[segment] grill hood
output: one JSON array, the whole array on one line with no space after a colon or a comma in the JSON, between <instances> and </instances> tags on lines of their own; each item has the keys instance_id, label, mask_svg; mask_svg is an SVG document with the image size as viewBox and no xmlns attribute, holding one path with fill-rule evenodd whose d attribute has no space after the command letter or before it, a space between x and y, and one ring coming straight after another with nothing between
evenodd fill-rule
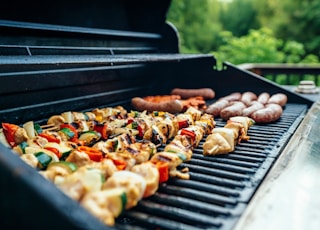
<instances>
[{"instance_id":1,"label":"grill hood","mask_svg":"<svg viewBox=\"0 0 320 230\"><path fill-rule=\"evenodd\" d=\"M30 22L57 25L103 29L146 32L160 32L165 21L167 12L170 5L170 0L157 1L137 0L133 1L127 0L100 0L88 1L84 0L78 1L72 0L68 1L58 0L49 4L43 2L38 0L31 0L26 2L14 0L9 2L0 9L1 19L25 22Z\"/></svg>"}]
</instances>

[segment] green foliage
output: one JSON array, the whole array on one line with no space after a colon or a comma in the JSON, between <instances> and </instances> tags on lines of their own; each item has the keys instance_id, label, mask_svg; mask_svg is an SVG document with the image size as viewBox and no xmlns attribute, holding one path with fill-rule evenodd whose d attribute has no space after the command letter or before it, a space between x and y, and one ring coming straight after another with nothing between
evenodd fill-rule
<instances>
[{"instance_id":1,"label":"green foliage","mask_svg":"<svg viewBox=\"0 0 320 230\"><path fill-rule=\"evenodd\" d=\"M215 24L211 22L217 20L217 9L209 6L213 6L209 2L213 2L217 3L217 1L204 0L190 1L181 0L177 0L172 2L171 9L168 13L167 17L177 28L179 32L180 39L180 46L182 52L194 53L208 53L213 50L217 48L216 43L212 42L212 41L216 40L218 32L222 30L219 23Z\"/></svg>"},{"instance_id":2,"label":"green foliage","mask_svg":"<svg viewBox=\"0 0 320 230\"><path fill-rule=\"evenodd\" d=\"M259 28L259 24L257 20L257 13L253 6L253 0L240 0L236 1L232 1L231 3L225 4L221 9L220 16L219 18L224 30L232 31L235 36L242 36L248 33L250 29L255 29Z\"/></svg>"},{"instance_id":3,"label":"green foliage","mask_svg":"<svg viewBox=\"0 0 320 230\"><path fill-rule=\"evenodd\" d=\"M293 40L304 44L307 53L311 53L319 55L320 45L320 1L316 0L305 0L301 1L283 0L267 0L263 1L259 0L254 0L254 7L259 15L258 20L262 26L266 26L272 29L277 37L287 40Z\"/></svg>"},{"instance_id":4,"label":"green foliage","mask_svg":"<svg viewBox=\"0 0 320 230\"><path fill-rule=\"evenodd\" d=\"M239 38L235 37L228 37L228 43L220 47L217 52L213 52L216 57L222 61L228 61L234 64L249 63L269 63L282 62L285 58L283 52L279 52L278 49L283 43L281 40L274 38L273 34L271 30L266 28L263 28L259 30L250 30L249 34L245 36Z\"/></svg>"},{"instance_id":5,"label":"green foliage","mask_svg":"<svg viewBox=\"0 0 320 230\"><path fill-rule=\"evenodd\" d=\"M282 49L282 50L286 55L285 60L284 58L283 62L288 63L298 63L300 62L302 57L305 53L304 47L303 44L299 43L295 41L287 41Z\"/></svg>"},{"instance_id":6,"label":"green foliage","mask_svg":"<svg viewBox=\"0 0 320 230\"><path fill-rule=\"evenodd\" d=\"M320 63L319 57L313 54L309 54L303 58L300 62L303 63L315 64Z\"/></svg>"},{"instance_id":7,"label":"green foliage","mask_svg":"<svg viewBox=\"0 0 320 230\"><path fill-rule=\"evenodd\" d=\"M179 32L180 42L180 49L182 53L211 53L215 55L220 62L227 61L235 64L248 63L319 63L320 37L320 1L316 0L295 1L289 0L234 0L230 1L212 0L199 0L195 1L185 0L173 0L167 16L167 20L173 23L177 28Z\"/></svg>"}]
</instances>

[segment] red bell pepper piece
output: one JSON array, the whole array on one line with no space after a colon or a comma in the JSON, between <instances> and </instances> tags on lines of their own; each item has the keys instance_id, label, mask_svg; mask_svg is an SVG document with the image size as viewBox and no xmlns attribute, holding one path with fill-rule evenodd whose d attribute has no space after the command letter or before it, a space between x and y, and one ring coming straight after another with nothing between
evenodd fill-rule
<instances>
[{"instance_id":1,"label":"red bell pepper piece","mask_svg":"<svg viewBox=\"0 0 320 230\"><path fill-rule=\"evenodd\" d=\"M56 148L52 147L47 147L43 148L46 149L52 152L60 159L62 155L60 151Z\"/></svg>"},{"instance_id":2,"label":"red bell pepper piece","mask_svg":"<svg viewBox=\"0 0 320 230\"><path fill-rule=\"evenodd\" d=\"M101 151L97 149L91 147L85 146L80 146L76 149L79 151L87 153L89 157L92 161L100 162L103 156Z\"/></svg>"},{"instance_id":3,"label":"red bell pepper piece","mask_svg":"<svg viewBox=\"0 0 320 230\"><path fill-rule=\"evenodd\" d=\"M129 118L127 121L127 125L131 124L134 120L133 118Z\"/></svg>"},{"instance_id":4,"label":"red bell pepper piece","mask_svg":"<svg viewBox=\"0 0 320 230\"><path fill-rule=\"evenodd\" d=\"M3 131L4 134L7 140L7 141L10 145L12 147L16 145L15 140L15 133L20 127L18 125L7 123L2 123Z\"/></svg>"},{"instance_id":5,"label":"red bell pepper piece","mask_svg":"<svg viewBox=\"0 0 320 230\"><path fill-rule=\"evenodd\" d=\"M60 139L59 139L56 137L47 133L41 133L37 135L41 137L42 137L48 140L48 142L54 142L59 144L60 143Z\"/></svg>"},{"instance_id":6,"label":"red bell pepper piece","mask_svg":"<svg viewBox=\"0 0 320 230\"><path fill-rule=\"evenodd\" d=\"M116 166L118 170L124 170L125 169L127 165L125 161L124 160L116 159L112 159L113 162Z\"/></svg>"},{"instance_id":7,"label":"red bell pepper piece","mask_svg":"<svg viewBox=\"0 0 320 230\"><path fill-rule=\"evenodd\" d=\"M77 140L73 142L78 146L84 146L85 144L86 143L82 140Z\"/></svg>"},{"instance_id":8,"label":"red bell pepper piece","mask_svg":"<svg viewBox=\"0 0 320 230\"><path fill-rule=\"evenodd\" d=\"M186 135L190 137L191 137L192 141L195 141L196 135L195 137L195 133L191 131L186 129L182 129L180 134L182 135Z\"/></svg>"},{"instance_id":9,"label":"red bell pepper piece","mask_svg":"<svg viewBox=\"0 0 320 230\"><path fill-rule=\"evenodd\" d=\"M142 128L139 124L137 128L138 132L138 136L142 138L143 138L144 134L143 128Z\"/></svg>"},{"instance_id":10,"label":"red bell pepper piece","mask_svg":"<svg viewBox=\"0 0 320 230\"><path fill-rule=\"evenodd\" d=\"M96 124L94 127L94 129L95 131L100 133L102 138L102 139L106 140L108 139L108 135L107 130L108 126L105 122L105 124Z\"/></svg>"},{"instance_id":11,"label":"red bell pepper piece","mask_svg":"<svg viewBox=\"0 0 320 230\"><path fill-rule=\"evenodd\" d=\"M168 181L169 177L169 166L168 162L160 161L156 161L158 162L151 162L154 163L157 168L159 172L159 183L162 183Z\"/></svg>"},{"instance_id":12,"label":"red bell pepper piece","mask_svg":"<svg viewBox=\"0 0 320 230\"><path fill-rule=\"evenodd\" d=\"M189 126L188 120L186 119L184 120L178 121L179 129L185 128Z\"/></svg>"}]
</instances>

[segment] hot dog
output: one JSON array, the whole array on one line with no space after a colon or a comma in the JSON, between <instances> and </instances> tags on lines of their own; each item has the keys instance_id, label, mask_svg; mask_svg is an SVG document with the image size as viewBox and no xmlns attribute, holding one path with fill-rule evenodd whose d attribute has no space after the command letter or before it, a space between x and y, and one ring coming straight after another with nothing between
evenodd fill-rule
<instances>
[{"instance_id":1,"label":"hot dog","mask_svg":"<svg viewBox=\"0 0 320 230\"><path fill-rule=\"evenodd\" d=\"M171 95L177 95L181 96L182 99L186 99L192 97L201 96L205 99L213 99L215 96L215 92L210 88L189 89L178 88L175 88L171 91Z\"/></svg>"},{"instance_id":2,"label":"hot dog","mask_svg":"<svg viewBox=\"0 0 320 230\"><path fill-rule=\"evenodd\" d=\"M264 108L264 105L261 103L257 101L253 101L250 106L244 109L243 108L242 115L243 116L251 117L250 116L251 114L256 111L260 109Z\"/></svg>"},{"instance_id":3,"label":"hot dog","mask_svg":"<svg viewBox=\"0 0 320 230\"><path fill-rule=\"evenodd\" d=\"M266 108L260 109L258 110L253 113L252 112L251 118L257 123L267 123L272 122L278 120L281 116L283 111L282 107L278 104L268 104L264 107Z\"/></svg>"},{"instance_id":4,"label":"hot dog","mask_svg":"<svg viewBox=\"0 0 320 230\"><path fill-rule=\"evenodd\" d=\"M241 101L246 105L248 106L252 103L251 102L257 99L257 95L255 93L251 92L247 91L249 92L244 92L241 97Z\"/></svg>"},{"instance_id":5,"label":"hot dog","mask_svg":"<svg viewBox=\"0 0 320 230\"><path fill-rule=\"evenodd\" d=\"M266 104L267 104L270 97L270 94L266 92L259 94L258 99L257 97L257 101L265 105Z\"/></svg>"},{"instance_id":6,"label":"hot dog","mask_svg":"<svg viewBox=\"0 0 320 230\"><path fill-rule=\"evenodd\" d=\"M229 101L224 99L221 99L208 106L205 112L209 114L211 114L215 117L219 116L220 115L220 111L229 105Z\"/></svg>"},{"instance_id":7,"label":"hot dog","mask_svg":"<svg viewBox=\"0 0 320 230\"><path fill-rule=\"evenodd\" d=\"M151 102L147 101L140 97L135 97L131 99L131 103L134 108L139 111L143 111L145 110L149 112L156 111L163 111L171 113L177 113L182 111L183 110L183 106L179 100L175 100L163 102L158 102L160 103L155 102Z\"/></svg>"},{"instance_id":8,"label":"hot dog","mask_svg":"<svg viewBox=\"0 0 320 230\"><path fill-rule=\"evenodd\" d=\"M287 100L288 100L286 95L282 93L275 93L277 94L273 94L268 101L268 103L273 103L278 104L283 107L287 102Z\"/></svg>"},{"instance_id":9,"label":"hot dog","mask_svg":"<svg viewBox=\"0 0 320 230\"><path fill-rule=\"evenodd\" d=\"M232 102L231 105L221 110L220 115L221 118L225 120L227 120L231 117L237 116L241 116L242 114L243 109L247 107L246 106L243 102L239 101L234 101L236 102Z\"/></svg>"}]
</instances>

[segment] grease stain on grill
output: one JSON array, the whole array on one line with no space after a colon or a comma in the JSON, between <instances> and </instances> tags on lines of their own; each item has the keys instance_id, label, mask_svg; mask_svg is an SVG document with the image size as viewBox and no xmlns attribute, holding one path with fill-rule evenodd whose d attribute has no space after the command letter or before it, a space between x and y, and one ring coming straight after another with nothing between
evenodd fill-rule
<instances>
[{"instance_id":1,"label":"grease stain on grill","mask_svg":"<svg viewBox=\"0 0 320 230\"><path fill-rule=\"evenodd\" d=\"M294 104L287 104L280 120L269 124L255 124L251 126L248 132L250 139L246 142L242 142L236 145L235 151L228 154L212 156L204 156L202 147L206 137L202 139L198 147L194 149L192 158L189 162L185 162L180 166L189 168L190 180L185 180L172 178L166 183L160 184L159 189L155 195L146 199L141 200L137 206L132 209L125 212L121 217L117 219L116 227L120 229L179 229L183 230L204 229L232 229L238 219L241 215L263 179L288 141L302 119L306 109L304 105ZM226 123L217 117L216 122L216 127L223 127ZM159 151L164 149L160 146Z\"/></svg>"}]
</instances>

